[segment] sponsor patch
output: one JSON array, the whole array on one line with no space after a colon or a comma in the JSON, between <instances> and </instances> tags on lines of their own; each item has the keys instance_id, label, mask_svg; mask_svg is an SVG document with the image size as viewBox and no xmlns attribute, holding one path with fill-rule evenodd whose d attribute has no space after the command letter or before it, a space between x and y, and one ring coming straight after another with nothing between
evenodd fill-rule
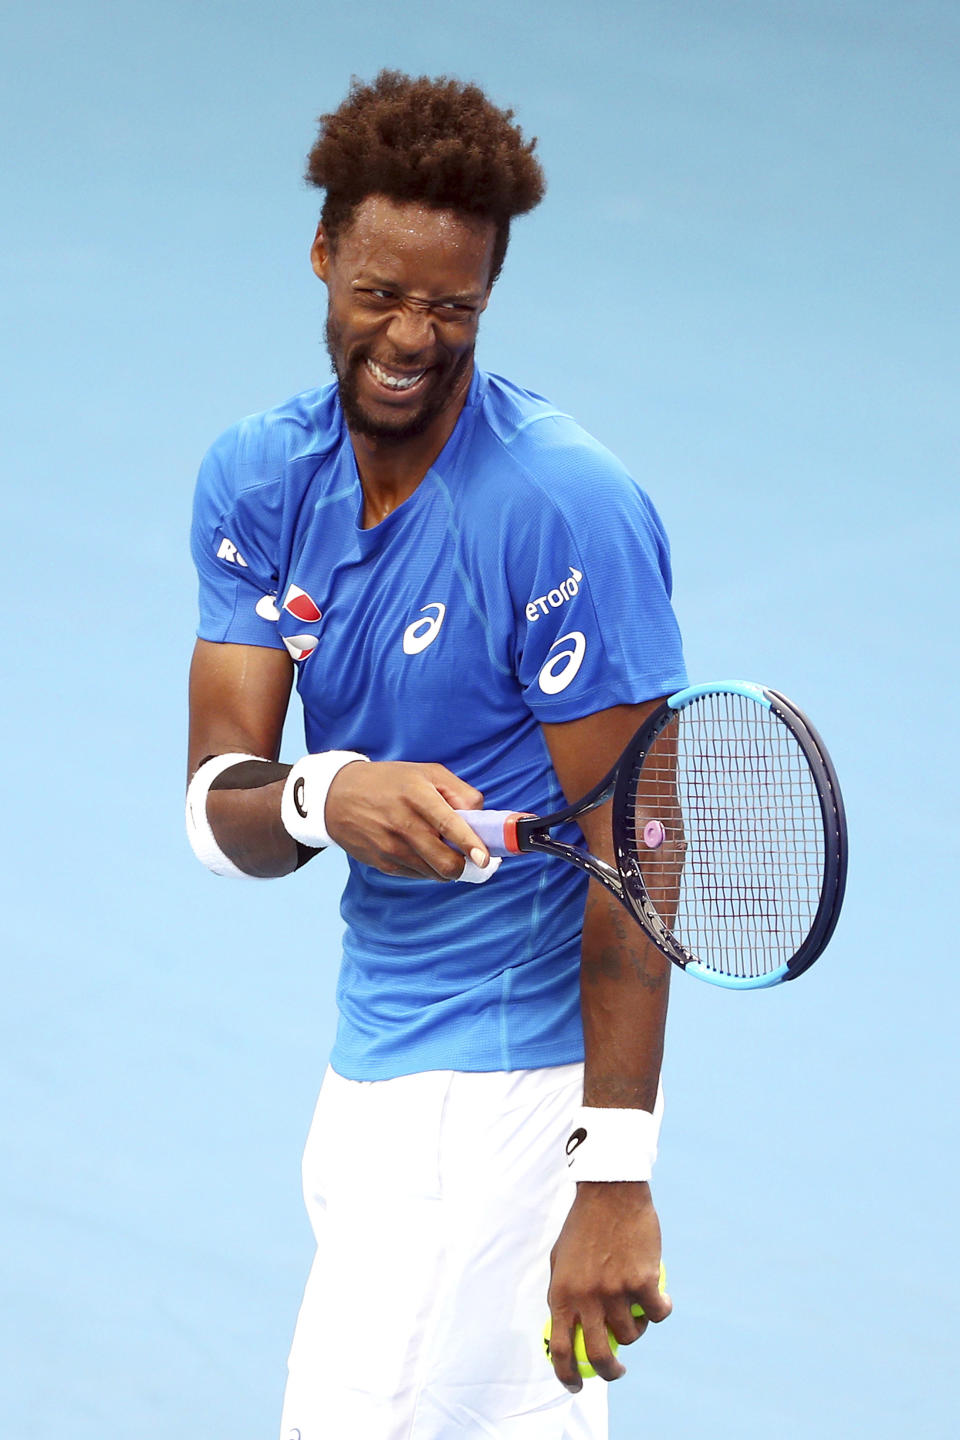
<instances>
[{"instance_id":1,"label":"sponsor patch","mask_svg":"<svg viewBox=\"0 0 960 1440\"><path fill-rule=\"evenodd\" d=\"M528 602L525 608L527 620L532 623L536 621L543 615L547 615L551 609L559 608L578 594L583 577L583 573L570 565L570 574L555 587Z\"/></svg>"},{"instance_id":2,"label":"sponsor patch","mask_svg":"<svg viewBox=\"0 0 960 1440\"><path fill-rule=\"evenodd\" d=\"M262 618L266 620L275 622L279 620L280 616L280 612L276 605L277 594L269 594L260 597L255 606L256 613Z\"/></svg>"},{"instance_id":3,"label":"sponsor patch","mask_svg":"<svg viewBox=\"0 0 960 1440\"><path fill-rule=\"evenodd\" d=\"M244 568L248 568L247 562L242 556L234 542L224 536L216 553L217 558L225 560L229 563L236 564Z\"/></svg>"},{"instance_id":4,"label":"sponsor patch","mask_svg":"<svg viewBox=\"0 0 960 1440\"><path fill-rule=\"evenodd\" d=\"M317 636L309 634L301 634L293 636L280 636L294 661L301 661L309 657L317 647L319 641Z\"/></svg>"},{"instance_id":5,"label":"sponsor patch","mask_svg":"<svg viewBox=\"0 0 960 1440\"><path fill-rule=\"evenodd\" d=\"M283 603L283 608L300 620L307 624L315 624L321 619L321 611L309 594L301 588L294 584L290 584Z\"/></svg>"}]
</instances>

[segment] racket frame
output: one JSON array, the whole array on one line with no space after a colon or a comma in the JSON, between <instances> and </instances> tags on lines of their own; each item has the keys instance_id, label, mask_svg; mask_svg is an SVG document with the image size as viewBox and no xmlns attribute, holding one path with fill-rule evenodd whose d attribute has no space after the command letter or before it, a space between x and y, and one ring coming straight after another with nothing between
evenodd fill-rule
<instances>
[{"instance_id":1,"label":"racket frame","mask_svg":"<svg viewBox=\"0 0 960 1440\"><path fill-rule=\"evenodd\" d=\"M847 866L847 836L843 802L835 770L818 733L803 712L779 692L750 682L731 681L692 685L668 697L639 728L612 769L580 801L546 817L517 814L515 821L515 851L560 855L606 887L629 912L660 951L681 968L713 984L730 989L759 989L797 978L815 962L833 935L843 900ZM677 940L659 914L648 893L628 835L627 813L631 785L638 766L677 713L700 697L719 693L737 693L772 711L795 738L813 774L821 813L824 844L823 880L818 908L807 936L790 960L773 971L751 976L729 975L704 964ZM612 798L613 844L617 860L616 867L578 846L554 839L548 831L561 823L573 821Z\"/></svg>"}]
</instances>

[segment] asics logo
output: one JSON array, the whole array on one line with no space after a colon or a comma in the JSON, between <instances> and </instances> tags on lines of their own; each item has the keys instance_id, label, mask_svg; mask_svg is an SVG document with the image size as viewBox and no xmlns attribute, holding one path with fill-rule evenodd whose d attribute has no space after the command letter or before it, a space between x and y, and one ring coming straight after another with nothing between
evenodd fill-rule
<instances>
[{"instance_id":1,"label":"asics logo","mask_svg":"<svg viewBox=\"0 0 960 1440\"><path fill-rule=\"evenodd\" d=\"M573 1159L575 1152L579 1147L587 1138L587 1130L583 1127L578 1127L570 1136L566 1142L565 1151L568 1157L568 1167L573 1165Z\"/></svg>"},{"instance_id":2,"label":"asics logo","mask_svg":"<svg viewBox=\"0 0 960 1440\"><path fill-rule=\"evenodd\" d=\"M538 674L538 683L544 693L550 695L558 694L568 686L579 671L584 658L586 647L586 638L582 632L574 631L560 637L550 648L552 652ZM557 649L563 645L567 648Z\"/></svg>"},{"instance_id":3,"label":"asics logo","mask_svg":"<svg viewBox=\"0 0 960 1440\"><path fill-rule=\"evenodd\" d=\"M437 637L444 621L446 606L439 602L433 602L421 608L422 618L407 626L403 634L402 647L405 654L412 655L420 653L430 646ZM437 613L428 615L429 610Z\"/></svg>"}]
</instances>

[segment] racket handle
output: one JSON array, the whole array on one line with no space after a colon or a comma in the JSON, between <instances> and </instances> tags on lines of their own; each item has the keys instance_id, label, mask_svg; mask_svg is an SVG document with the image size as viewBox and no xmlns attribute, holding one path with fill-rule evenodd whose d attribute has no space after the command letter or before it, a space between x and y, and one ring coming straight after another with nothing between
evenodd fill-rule
<instances>
[{"instance_id":1,"label":"racket handle","mask_svg":"<svg viewBox=\"0 0 960 1440\"><path fill-rule=\"evenodd\" d=\"M520 853L516 826L519 819L528 817L528 812L484 810L461 810L456 812L466 821L486 846L492 856L508 856Z\"/></svg>"}]
</instances>

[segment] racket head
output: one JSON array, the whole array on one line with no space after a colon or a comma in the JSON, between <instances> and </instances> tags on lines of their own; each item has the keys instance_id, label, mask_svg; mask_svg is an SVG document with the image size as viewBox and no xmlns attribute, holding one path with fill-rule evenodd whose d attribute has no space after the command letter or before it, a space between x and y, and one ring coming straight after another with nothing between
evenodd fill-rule
<instances>
[{"instance_id":1,"label":"racket head","mask_svg":"<svg viewBox=\"0 0 960 1440\"><path fill-rule=\"evenodd\" d=\"M833 933L843 899L847 860L847 839L843 803L835 771L820 737L800 710L778 692L747 682L719 682L678 691L650 716L622 757L613 802L613 837L625 902L657 948L692 975L728 989L762 989L797 977L816 961Z\"/></svg>"}]
</instances>

